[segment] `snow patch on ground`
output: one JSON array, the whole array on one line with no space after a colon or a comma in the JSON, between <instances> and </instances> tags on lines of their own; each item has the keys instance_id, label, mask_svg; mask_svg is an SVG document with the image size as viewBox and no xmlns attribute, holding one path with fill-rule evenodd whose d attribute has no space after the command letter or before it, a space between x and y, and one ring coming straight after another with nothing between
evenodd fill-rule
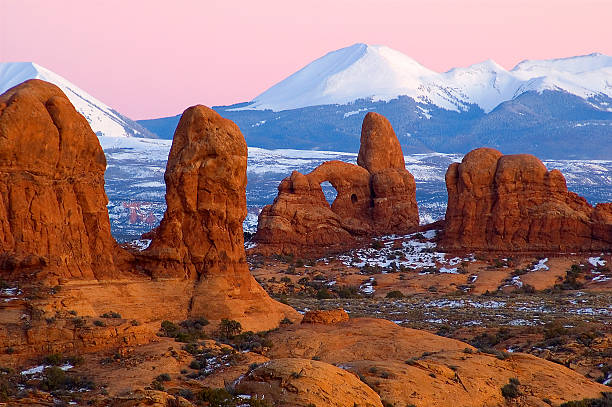
<instances>
[{"instance_id":1,"label":"snow patch on ground","mask_svg":"<svg viewBox=\"0 0 612 407\"><path fill-rule=\"evenodd\" d=\"M534 265L531 269L531 271L548 270L549 270L549 267L545 264L547 263L549 259L547 258L543 258L545 259L540 259L537 264Z\"/></svg>"},{"instance_id":2,"label":"snow patch on ground","mask_svg":"<svg viewBox=\"0 0 612 407\"><path fill-rule=\"evenodd\" d=\"M600 257L589 257L588 261L591 265L595 267L604 266L606 265L606 261L604 260Z\"/></svg>"}]
</instances>

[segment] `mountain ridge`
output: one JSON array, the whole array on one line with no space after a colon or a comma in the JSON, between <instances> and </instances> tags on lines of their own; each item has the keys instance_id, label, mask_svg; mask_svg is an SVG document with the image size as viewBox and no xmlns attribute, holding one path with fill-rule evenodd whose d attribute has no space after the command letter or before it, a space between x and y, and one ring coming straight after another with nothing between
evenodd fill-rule
<instances>
[{"instance_id":1,"label":"mountain ridge","mask_svg":"<svg viewBox=\"0 0 612 407\"><path fill-rule=\"evenodd\" d=\"M429 102L443 109L461 111L469 104L476 104L488 113L501 103L530 90L538 91L560 89L585 98L602 93L612 98L612 87L606 80L612 73L612 57L599 53L545 60L523 60L509 71L491 59L465 67L457 67L441 73L428 69L407 55L386 46L359 43L329 53L315 60L255 97L248 105L236 108L242 110L250 109L280 111L319 105L342 104L369 97L374 101L387 101L400 96L409 96L422 103ZM499 81L503 87L503 91L496 85Z\"/></svg>"},{"instance_id":2,"label":"mountain ridge","mask_svg":"<svg viewBox=\"0 0 612 407\"><path fill-rule=\"evenodd\" d=\"M40 79L54 84L62 90L76 109L80 113L87 119L94 132L99 136L132 137L157 138L157 136L135 121L121 114L63 77L48 69L33 62L0 62L0 94L13 87L29 79Z\"/></svg>"}]
</instances>

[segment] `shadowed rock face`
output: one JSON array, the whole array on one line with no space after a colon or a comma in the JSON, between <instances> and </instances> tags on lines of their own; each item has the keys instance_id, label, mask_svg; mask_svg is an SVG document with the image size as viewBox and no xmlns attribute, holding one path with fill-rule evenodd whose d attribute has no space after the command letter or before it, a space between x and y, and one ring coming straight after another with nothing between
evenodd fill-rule
<instances>
[{"instance_id":1,"label":"shadowed rock face","mask_svg":"<svg viewBox=\"0 0 612 407\"><path fill-rule=\"evenodd\" d=\"M310 173L305 175L295 171L279 185L279 193L273 204L264 207L260 215L255 241L259 244L255 250L263 254L284 253L311 256L342 250L354 245L359 237L393 233L403 234L416 230L419 222L415 191L416 187L414 178L405 168L404 159L399 142L389 122L380 114L368 113L363 122L358 165L335 161L325 162ZM337 197L330 207L320 187L323 181L329 181L337 192Z\"/></svg>"},{"instance_id":2,"label":"shadowed rock face","mask_svg":"<svg viewBox=\"0 0 612 407\"><path fill-rule=\"evenodd\" d=\"M67 98L57 86L39 80L29 80L9 90L0 96L0 271L6 278L22 278L34 273L37 279L98 279L118 276L116 261L121 254L110 232L110 224L106 206L108 201L104 189L105 156L96 136L83 116L77 112Z\"/></svg>"},{"instance_id":3,"label":"shadowed rock face","mask_svg":"<svg viewBox=\"0 0 612 407\"><path fill-rule=\"evenodd\" d=\"M541 161L532 155L503 155L498 151L487 148L480 148L468 153L460 163L452 163L446 174L446 182L448 193L448 203L443 244L445 248L462 250L525 251L584 251L608 249L612 246L612 213L610 204L600 204L594 208L583 198L568 190L563 175L557 170L548 171Z\"/></svg>"}]
</instances>

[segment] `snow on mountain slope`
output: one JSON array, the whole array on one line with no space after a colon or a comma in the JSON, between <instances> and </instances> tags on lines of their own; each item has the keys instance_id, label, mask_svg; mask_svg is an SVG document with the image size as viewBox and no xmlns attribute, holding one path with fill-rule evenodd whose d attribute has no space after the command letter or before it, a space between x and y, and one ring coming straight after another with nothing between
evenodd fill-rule
<instances>
[{"instance_id":1,"label":"snow on mountain slope","mask_svg":"<svg viewBox=\"0 0 612 407\"><path fill-rule=\"evenodd\" d=\"M518 90L520 92L531 90L555 90L560 89L584 98L595 96L600 93L612 98L612 57L597 53L587 55L560 59L524 61L518 64L510 73L524 82Z\"/></svg>"},{"instance_id":2,"label":"snow on mountain slope","mask_svg":"<svg viewBox=\"0 0 612 407\"><path fill-rule=\"evenodd\" d=\"M418 103L432 104L447 110L461 111L471 104L479 105L487 114L502 102L510 100L527 91L561 90L586 98L602 94L612 97L612 57L600 54L548 60L523 61L510 71L490 60L464 68L456 68L444 73L438 73L428 69L400 52L384 46L361 44L356 44L330 53L316 60L259 95L248 105L235 110L246 110L250 109L279 111L326 104L346 104L361 98L371 98L375 100L388 100L404 95L414 98Z\"/></svg>"},{"instance_id":3,"label":"snow on mountain slope","mask_svg":"<svg viewBox=\"0 0 612 407\"><path fill-rule=\"evenodd\" d=\"M389 100L401 95L408 95L421 102L426 103L430 102L449 110L459 110L463 104L454 90L436 83L437 73L426 68L402 53L384 46L356 44L355 45L331 52L308 65L255 98L252 104L243 109L258 109L285 110L324 104L344 104L360 98L367 98L371 97L375 100Z\"/></svg>"},{"instance_id":4,"label":"snow on mountain slope","mask_svg":"<svg viewBox=\"0 0 612 407\"><path fill-rule=\"evenodd\" d=\"M440 78L449 86L459 89L465 100L479 105L486 112L492 111L500 102L512 99L515 95L516 90L520 85L520 81L505 69L492 60L488 60L481 63L472 65L466 68L454 68L447 72L440 75Z\"/></svg>"},{"instance_id":5,"label":"snow on mountain slope","mask_svg":"<svg viewBox=\"0 0 612 407\"><path fill-rule=\"evenodd\" d=\"M118 137L155 137L153 134L137 123L120 114L97 99L59 75L41 66L31 62L6 62L0 64L0 94L13 87L29 79L40 79L55 84L64 92L76 109L80 113L87 119L94 132L99 135Z\"/></svg>"}]
</instances>

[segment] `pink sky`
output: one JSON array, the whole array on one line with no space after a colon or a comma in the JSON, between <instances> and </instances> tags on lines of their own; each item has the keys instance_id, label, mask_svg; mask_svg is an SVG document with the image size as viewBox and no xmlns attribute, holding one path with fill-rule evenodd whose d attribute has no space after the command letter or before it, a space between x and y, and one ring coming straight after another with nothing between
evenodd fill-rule
<instances>
[{"instance_id":1,"label":"pink sky","mask_svg":"<svg viewBox=\"0 0 612 407\"><path fill-rule=\"evenodd\" d=\"M52 0L0 0L0 61L33 61L60 74L125 115L138 119L173 115L196 103L211 105L229 104L249 100L311 61L330 51L359 42L387 45L405 53L431 69L444 71L456 66L465 66L490 58L509 69L521 60L559 57L598 52L612 55L612 0L426 0L419 1L383 0L372 1L350 0L247 0L243 1L193 0Z\"/></svg>"}]
</instances>

